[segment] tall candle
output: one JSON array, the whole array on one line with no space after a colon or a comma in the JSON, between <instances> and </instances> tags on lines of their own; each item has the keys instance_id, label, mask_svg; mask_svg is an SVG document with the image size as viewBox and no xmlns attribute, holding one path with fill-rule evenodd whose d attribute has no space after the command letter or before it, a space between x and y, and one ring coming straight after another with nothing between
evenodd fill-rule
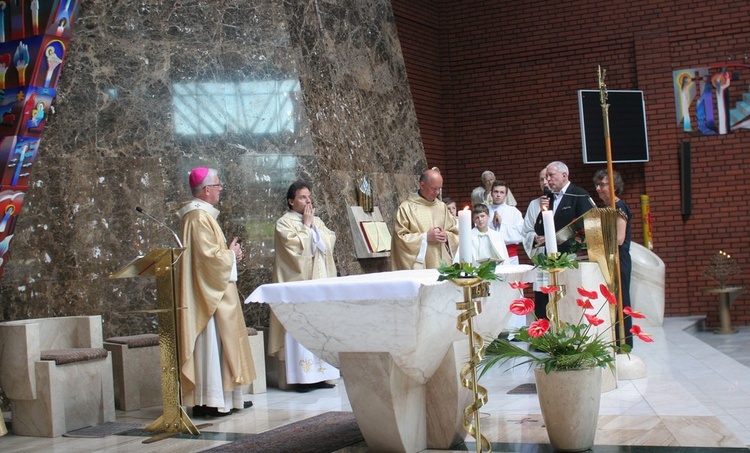
<instances>
[{"instance_id":1,"label":"tall candle","mask_svg":"<svg viewBox=\"0 0 750 453\"><path fill-rule=\"evenodd\" d=\"M542 211L542 215L544 228L544 233L546 250L547 254L556 253L558 252L557 246L556 235L556 231L554 221L554 212L550 210Z\"/></svg>"},{"instance_id":2,"label":"tall candle","mask_svg":"<svg viewBox=\"0 0 750 453\"><path fill-rule=\"evenodd\" d=\"M459 261L462 263L472 263L472 257L471 231L472 225L472 212L466 207L465 209L458 211L458 221L459 243Z\"/></svg>"}]
</instances>

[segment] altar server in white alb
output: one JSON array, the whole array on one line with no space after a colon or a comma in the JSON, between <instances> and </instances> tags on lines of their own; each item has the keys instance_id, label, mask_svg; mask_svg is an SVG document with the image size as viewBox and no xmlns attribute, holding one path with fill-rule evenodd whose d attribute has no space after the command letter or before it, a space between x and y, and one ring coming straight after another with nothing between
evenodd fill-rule
<instances>
[{"instance_id":1,"label":"altar server in white alb","mask_svg":"<svg viewBox=\"0 0 750 453\"><path fill-rule=\"evenodd\" d=\"M523 244L524 238L523 230L524 224L522 213L514 206L510 206L507 201L507 195L510 190L507 183L498 179L493 183L491 194L493 203L489 205L490 219L490 229L499 232L506 246L509 258L505 264L512 265L519 265L518 251L519 244ZM507 325L508 330L516 329L526 325L526 321L525 317L518 315L512 315ZM508 336L512 339L513 335Z\"/></svg>"},{"instance_id":2,"label":"altar server in white alb","mask_svg":"<svg viewBox=\"0 0 750 453\"><path fill-rule=\"evenodd\" d=\"M507 196L509 189L508 185L503 181L497 180L493 183L491 192L492 198L492 204L489 205L490 229L499 232L502 236L508 252L509 260L506 264L519 265L518 254L518 245L523 243L524 238L523 231L524 222L522 213L514 206L507 204Z\"/></svg>"},{"instance_id":3,"label":"altar server in white alb","mask_svg":"<svg viewBox=\"0 0 750 453\"><path fill-rule=\"evenodd\" d=\"M292 184L287 191L286 201L288 210L276 223L274 238L275 253L274 268L274 281L279 283L333 277L337 275L333 254L336 237L334 232L328 229L320 218L316 216L311 197L310 187L307 183L299 181ZM297 391L307 391L313 388L329 388L335 386L324 381L337 380L340 376L339 370L316 356L293 338L272 313L270 321L268 354L273 355L285 363L287 383L296 385Z\"/></svg>"},{"instance_id":4,"label":"altar server in white alb","mask_svg":"<svg viewBox=\"0 0 750 453\"><path fill-rule=\"evenodd\" d=\"M472 213L472 220L475 226L471 231L472 259L472 265L477 266L486 261L492 260L501 262L501 265L508 263L508 254L501 235L496 231L489 228L490 218L488 209L486 205L482 203L478 203L473 206ZM456 253L454 263L459 262L460 253Z\"/></svg>"}]
</instances>

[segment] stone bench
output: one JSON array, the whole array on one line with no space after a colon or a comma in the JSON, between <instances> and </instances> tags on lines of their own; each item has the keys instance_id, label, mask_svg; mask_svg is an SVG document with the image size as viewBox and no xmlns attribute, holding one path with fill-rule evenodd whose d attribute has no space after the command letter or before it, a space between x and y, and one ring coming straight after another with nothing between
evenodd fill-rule
<instances>
[{"instance_id":1,"label":"stone bench","mask_svg":"<svg viewBox=\"0 0 750 453\"><path fill-rule=\"evenodd\" d=\"M113 377L115 393L115 408L125 411L138 410L145 407L157 406L163 403L162 393L159 339L157 334L130 335L105 339L104 347L112 354ZM258 331L253 328L247 328L250 347L252 354L257 377L248 387L246 393L253 394L265 393L267 389L266 384L263 335L259 335Z\"/></svg>"},{"instance_id":2,"label":"stone bench","mask_svg":"<svg viewBox=\"0 0 750 453\"><path fill-rule=\"evenodd\" d=\"M14 434L25 436L56 437L66 432L115 420L115 414L111 360L107 351L102 348L102 321L100 315L31 319L0 323L0 382L11 404L12 429Z\"/></svg>"},{"instance_id":3,"label":"stone bench","mask_svg":"<svg viewBox=\"0 0 750 453\"><path fill-rule=\"evenodd\" d=\"M254 328L248 326L248 338L252 355L256 373L256 378L249 386L247 393L252 394L256 394L265 393L267 390L266 377L265 348L264 335Z\"/></svg>"},{"instance_id":4,"label":"stone bench","mask_svg":"<svg viewBox=\"0 0 750 453\"><path fill-rule=\"evenodd\" d=\"M162 404L162 392L159 338L157 334L142 334L138 335L113 337L104 340L104 348L111 352L113 373L115 407L120 410L127 411L138 410L144 407L158 406Z\"/></svg>"}]
</instances>

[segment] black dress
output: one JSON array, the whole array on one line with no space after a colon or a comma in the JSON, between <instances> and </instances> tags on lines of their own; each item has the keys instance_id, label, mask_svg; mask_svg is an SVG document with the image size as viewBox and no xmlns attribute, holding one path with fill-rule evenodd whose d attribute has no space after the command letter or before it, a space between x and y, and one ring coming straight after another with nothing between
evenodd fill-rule
<instances>
[{"instance_id":1,"label":"black dress","mask_svg":"<svg viewBox=\"0 0 750 453\"><path fill-rule=\"evenodd\" d=\"M627 218L625 238L623 244L619 246L619 255L621 279L622 297L623 307L631 307L630 292L630 288L632 265L630 253L631 233L631 224L632 214L628 205L622 200L618 200L615 205L617 210L621 211L625 214ZM632 318L628 316L624 321L625 327L626 343L632 347L633 343L632 334L629 332L632 327Z\"/></svg>"}]
</instances>

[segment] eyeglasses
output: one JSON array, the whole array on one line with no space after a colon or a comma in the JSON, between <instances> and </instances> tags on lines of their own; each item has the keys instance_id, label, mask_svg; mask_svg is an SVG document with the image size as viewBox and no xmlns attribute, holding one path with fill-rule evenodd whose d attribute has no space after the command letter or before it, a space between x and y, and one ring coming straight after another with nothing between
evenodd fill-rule
<instances>
[{"instance_id":1,"label":"eyeglasses","mask_svg":"<svg viewBox=\"0 0 750 453\"><path fill-rule=\"evenodd\" d=\"M223 187L223 184L208 184L203 187Z\"/></svg>"},{"instance_id":2,"label":"eyeglasses","mask_svg":"<svg viewBox=\"0 0 750 453\"><path fill-rule=\"evenodd\" d=\"M606 187L610 184L603 182L598 182L600 183L596 183L595 186L597 188L602 187Z\"/></svg>"}]
</instances>

